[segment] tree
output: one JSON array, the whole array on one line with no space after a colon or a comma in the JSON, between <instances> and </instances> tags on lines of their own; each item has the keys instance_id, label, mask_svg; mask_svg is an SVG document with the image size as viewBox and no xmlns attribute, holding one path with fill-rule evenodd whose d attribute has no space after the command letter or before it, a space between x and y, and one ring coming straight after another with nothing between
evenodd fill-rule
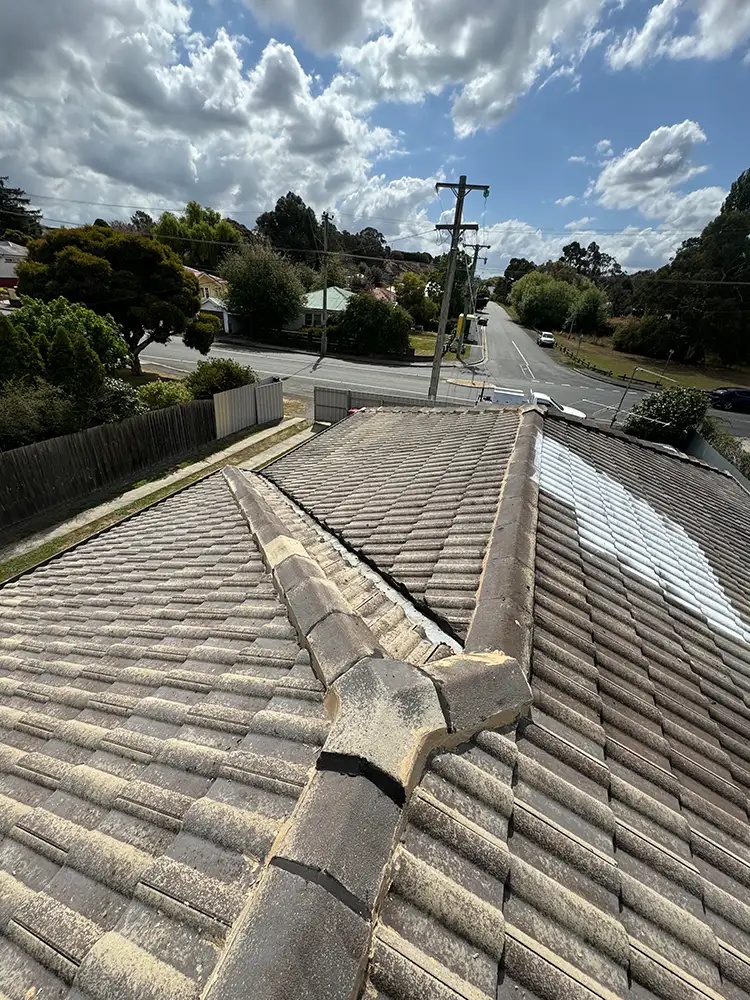
<instances>
[{"instance_id":1,"label":"tree","mask_svg":"<svg viewBox=\"0 0 750 1000\"><path fill-rule=\"evenodd\" d=\"M44 363L36 345L25 329L10 318L0 315L0 387L10 382L19 384L33 382L44 375Z\"/></svg>"},{"instance_id":2,"label":"tree","mask_svg":"<svg viewBox=\"0 0 750 1000\"><path fill-rule=\"evenodd\" d=\"M691 432L700 426L706 415L709 403L709 396L702 390L678 387L668 389L648 396L633 409L625 426L625 432L647 440L669 443L679 447L685 444Z\"/></svg>"},{"instance_id":3,"label":"tree","mask_svg":"<svg viewBox=\"0 0 750 1000\"><path fill-rule=\"evenodd\" d=\"M278 200L274 210L262 214L257 220L257 227L261 234L266 237L272 246L289 254L292 259L312 264L316 262L323 245L321 226L313 210L306 205L302 198L290 191L287 195Z\"/></svg>"},{"instance_id":4,"label":"tree","mask_svg":"<svg viewBox=\"0 0 750 1000\"><path fill-rule=\"evenodd\" d=\"M611 314L611 309L609 301L603 291L595 286L584 287L579 291L570 311L569 316L572 327L576 332L584 334L593 334L599 332L605 325Z\"/></svg>"},{"instance_id":5,"label":"tree","mask_svg":"<svg viewBox=\"0 0 750 1000\"><path fill-rule=\"evenodd\" d=\"M153 218L147 213L141 210L137 210L131 217L130 223L138 233L145 235L150 235L155 224Z\"/></svg>"},{"instance_id":6,"label":"tree","mask_svg":"<svg viewBox=\"0 0 750 1000\"><path fill-rule=\"evenodd\" d=\"M221 275L228 283L228 291L225 299L228 311L241 317L247 324L250 332L268 333L279 329L296 318L303 309L303 289L293 263L270 248L262 245L244 245L226 258L221 269Z\"/></svg>"},{"instance_id":7,"label":"tree","mask_svg":"<svg viewBox=\"0 0 750 1000\"><path fill-rule=\"evenodd\" d=\"M416 325L426 328L430 326L436 321L438 314L438 307L435 301L427 296L427 281L426 276L406 271L395 284L396 298L397 303L409 313Z\"/></svg>"},{"instance_id":8,"label":"tree","mask_svg":"<svg viewBox=\"0 0 750 1000\"><path fill-rule=\"evenodd\" d=\"M206 362L202 361L198 363L196 370L188 375L184 383L193 399L210 399L216 394L238 388L255 382L257 377L251 369L243 366L230 359L215 359Z\"/></svg>"},{"instance_id":9,"label":"tree","mask_svg":"<svg viewBox=\"0 0 750 1000\"><path fill-rule=\"evenodd\" d=\"M172 336L185 334L189 321L198 313L200 305L198 285L195 277L186 272L180 261L167 247L156 241L132 234L120 234L94 227L58 230L30 247L29 259L18 266L20 294L51 301L63 296L73 302L83 303L101 315L110 314L119 327L130 352L133 373L141 374L140 353L152 343L166 344Z\"/></svg>"},{"instance_id":10,"label":"tree","mask_svg":"<svg viewBox=\"0 0 750 1000\"><path fill-rule=\"evenodd\" d=\"M214 340L223 330L222 322L218 316L204 313L200 314L188 322L183 340L186 346L205 354L209 352Z\"/></svg>"},{"instance_id":11,"label":"tree","mask_svg":"<svg viewBox=\"0 0 750 1000\"><path fill-rule=\"evenodd\" d=\"M49 347L46 365L46 373L48 381L60 388L70 397L78 401L97 395L103 386L105 374L100 361L84 336L76 332L70 332L63 327L59 327Z\"/></svg>"},{"instance_id":12,"label":"tree","mask_svg":"<svg viewBox=\"0 0 750 1000\"><path fill-rule=\"evenodd\" d=\"M213 209L204 207L192 200L186 207L182 216L178 217L168 211L164 213L157 224L150 227L154 237L173 249L188 266L209 272L215 271L222 259L232 247L242 243L242 235L235 226ZM140 220L142 225L146 220Z\"/></svg>"},{"instance_id":13,"label":"tree","mask_svg":"<svg viewBox=\"0 0 750 1000\"><path fill-rule=\"evenodd\" d=\"M61 297L48 303L39 299L24 298L22 307L12 313L12 322L15 328L23 332L45 357L49 345L53 341L58 330L63 329L71 336L83 335L97 356L106 374L112 374L126 366L130 358L128 347L113 318L108 315L102 316L78 303L72 303Z\"/></svg>"},{"instance_id":14,"label":"tree","mask_svg":"<svg viewBox=\"0 0 750 1000\"><path fill-rule=\"evenodd\" d=\"M305 263L297 263L295 266L295 271L304 291L307 292L313 291L318 281L319 283L319 273Z\"/></svg>"},{"instance_id":15,"label":"tree","mask_svg":"<svg viewBox=\"0 0 750 1000\"><path fill-rule=\"evenodd\" d=\"M563 247L560 263L567 264L580 274L597 284L606 278L614 277L622 274L621 266L614 257L601 251L597 243L593 241L587 248L583 248L579 242L575 241Z\"/></svg>"},{"instance_id":16,"label":"tree","mask_svg":"<svg viewBox=\"0 0 750 1000\"><path fill-rule=\"evenodd\" d=\"M412 323L409 314L402 308L367 295L355 295L348 301L347 306L336 326L336 337L352 345L357 353L373 355L396 354L406 354L409 344L409 335Z\"/></svg>"},{"instance_id":17,"label":"tree","mask_svg":"<svg viewBox=\"0 0 750 1000\"><path fill-rule=\"evenodd\" d=\"M575 287L563 281L559 281L540 271L532 271L513 284L510 300L524 325L545 330L559 330L563 329L577 301L578 293Z\"/></svg>"},{"instance_id":18,"label":"tree","mask_svg":"<svg viewBox=\"0 0 750 1000\"><path fill-rule=\"evenodd\" d=\"M43 234L40 222L41 212L29 209L30 199L25 196L25 192L21 189L6 186L7 177L0 177L0 238L9 238L5 235L8 230L34 240Z\"/></svg>"},{"instance_id":19,"label":"tree","mask_svg":"<svg viewBox=\"0 0 750 1000\"><path fill-rule=\"evenodd\" d=\"M731 185L730 192L721 209L721 214L727 214L733 212L745 212L750 211L750 170L746 170Z\"/></svg>"},{"instance_id":20,"label":"tree","mask_svg":"<svg viewBox=\"0 0 750 1000\"><path fill-rule=\"evenodd\" d=\"M513 257L510 261L504 273L504 278L507 284L508 290L508 294L512 290L514 283L536 269L537 265L530 261L524 258L517 258Z\"/></svg>"}]
</instances>

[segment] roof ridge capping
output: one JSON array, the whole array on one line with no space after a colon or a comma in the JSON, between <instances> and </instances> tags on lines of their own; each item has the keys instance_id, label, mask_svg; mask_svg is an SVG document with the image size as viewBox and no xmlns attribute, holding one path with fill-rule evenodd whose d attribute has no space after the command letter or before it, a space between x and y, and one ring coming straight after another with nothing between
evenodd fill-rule
<instances>
[{"instance_id":1,"label":"roof ridge capping","mask_svg":"<svg viewBox=\"0 0 750 1000\"><path fill-rule=\"evenodd\" d=\"M467 652L474 654L501 648L518 662L526 677L530 676L533 622L536 537L538 518L539 475L545 415L539 407L522 408L514 446L503 482L496 516L486 551L476 606L469 627L465 648Z\"/></svg>"},{"instance_id":2,"label":"roof ridge capping","mask_svg":"<svg viewBox=\"0 0 750 1000\"><path fill-rule=\"evenodd\" d=\"M293 537L249 479L234 469L224 471L226 481L247 522L316 674L326 691L325 704L333 721L313 773L287 826L279 833L257 887L241 915L230 947L204 993L205 1000L229 1000L246 995L248 982L254 981L253 1000L346 1000L359 995L365 979L375 923L390 882L396 849L406 822L406 803L422 776L431 750L459 744L480 730L510 724L529 712L532 698L527 678L517 661L496 650L439 659L422 667L386 658L374 635L298 540Z\"/></svg>"},{"instance_id":3,"label":"roof ridge capping","mask_svg":"<svg viewBox=\"0 0 750 1000\"><path fill-rule=\"evenodd\" d=\"M355 761L381 774L392 786L393 794L403 802L418 781L430 750L455 746L482 730L500 728L529 713L532 698L526 670L515 657L495 647L476 649L418 666L388 658L373 633L299 541L288 534L288 530L246 476L231 468L223 473L256 541L302 645L310 652L312 668L326 692L326 708L333 722L318 767L351 773Z\"/></svg>"}]
</instances>

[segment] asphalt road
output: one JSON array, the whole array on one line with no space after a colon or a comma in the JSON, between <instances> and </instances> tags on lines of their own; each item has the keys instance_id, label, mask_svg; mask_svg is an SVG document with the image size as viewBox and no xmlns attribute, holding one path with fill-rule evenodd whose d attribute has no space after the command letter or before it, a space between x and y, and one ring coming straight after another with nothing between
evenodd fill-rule
<instances>
[{"instance_id":1,"label":"asphalt road","mask_svg":"<svg viewBox=\"0 0 750 1000\"><path fill-rule=\"evenodd\" d=\"M533 336L511 321L500 306L490 302L487 311L489 323L485 329L487 362L475 369L475 381L509 388L544 392L560 403L580 409L598 421L609 422L622 398L622 389L576 373L558 363L552 351L538 347ZM221 344L212 349L210 357L228 357L251 367L262 376L279 376L285 380L287 391L294 396L311 397L315 385L351 388L427 399L430 376L430 365L387 365L327 358L322 361L315 356L286 350L279 351ZM176 339L165 345L153 345L142 354L143 361L168 372L185 373L194 369L201 356ZM465 384L473 375L456 362L443 366L439 398L460 403L475 403L481 390ZM750 438L750 414L716 414L726 420L735 435ZM628 410L643 398L644 391L634 390L628 395L624 409Z\"/></svg>"}]
</instances>

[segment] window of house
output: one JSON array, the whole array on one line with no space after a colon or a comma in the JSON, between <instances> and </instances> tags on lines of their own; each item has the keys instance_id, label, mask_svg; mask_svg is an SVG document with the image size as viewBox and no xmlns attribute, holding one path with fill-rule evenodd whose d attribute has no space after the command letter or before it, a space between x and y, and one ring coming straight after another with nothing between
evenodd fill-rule
<instances>
[{"instance_id":1,"label":"window of house","mask_svg":"<svg viewBox=\"0 0 750 1000\"><path fill-rule=\"evenodd\" d=\"M314 327L322 327L322 313L315 313L314 322Z\"/></svg>"},{"instance_id":2,"label":"window of house","mask_svg":"<svg viewBox=\"0 0 750 1000\"><path fill-rule=\"evenodd\" d=\"M313 327L313 313L305 313L304 325L307 327Z\"/></svg>"}]
</instances>

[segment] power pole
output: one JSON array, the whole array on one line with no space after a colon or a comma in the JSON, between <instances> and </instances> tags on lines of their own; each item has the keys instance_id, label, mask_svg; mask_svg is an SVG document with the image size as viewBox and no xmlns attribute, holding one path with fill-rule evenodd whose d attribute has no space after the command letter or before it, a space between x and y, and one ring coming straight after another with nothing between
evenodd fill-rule
<instances>
[{"instance_id":1,"label":"power pole","mask_svg":"<svg viewBox=\"0 0 750 1000\"><path fill-rule=\"evenodd\" d=\"M484 245L468 244L464 243L465 250L474 249L474 257L467 283L467 289L469 296L469 304L473 306L476 302L474 295L474 286L480 251L486 249L491 249L491 245ZM466 320L463 325L458 347L458 354L460 358L464 343L464 338L467 328ZM485 265L488 258L484 258ZM465 314L469 311L465 308Z\"/></svg>"},{"instance_id":2,"label":"power pole","mask_svg":"<svg viewBox=\"0 0 750 1000\"><path fill-rule=\"evenodd\" d=\"M451 300L456 271L459 243L462 233L466 231L478 232L479 226L462 224L464 202L469 191L480 190L486 193L490 190L487 185L468 185L466 176L462 175L458 183L442 183L436 185L436 190L447 188L452 190L457 200L453 225L437 225L437 231L451 231L451 245L444 294L441 309L434 362L428 395L428 399L435 399L438 392L442 360L449 317Z\"/></svg>"},{"instance_id":3,"label":"power pole","mask_svg":"<svg viewBox=\"0 0 750 1000\"><path fill-rule=\"evenodd\" d=\"M328 225L331 220L328 212L324 212L322 217L323 223L323 284L324 282L323 295L322 326L321 349L321 357L325 357L327 352L328 301L328 287L327 283L328 275Z\"/></svg>"}]
</instances>

